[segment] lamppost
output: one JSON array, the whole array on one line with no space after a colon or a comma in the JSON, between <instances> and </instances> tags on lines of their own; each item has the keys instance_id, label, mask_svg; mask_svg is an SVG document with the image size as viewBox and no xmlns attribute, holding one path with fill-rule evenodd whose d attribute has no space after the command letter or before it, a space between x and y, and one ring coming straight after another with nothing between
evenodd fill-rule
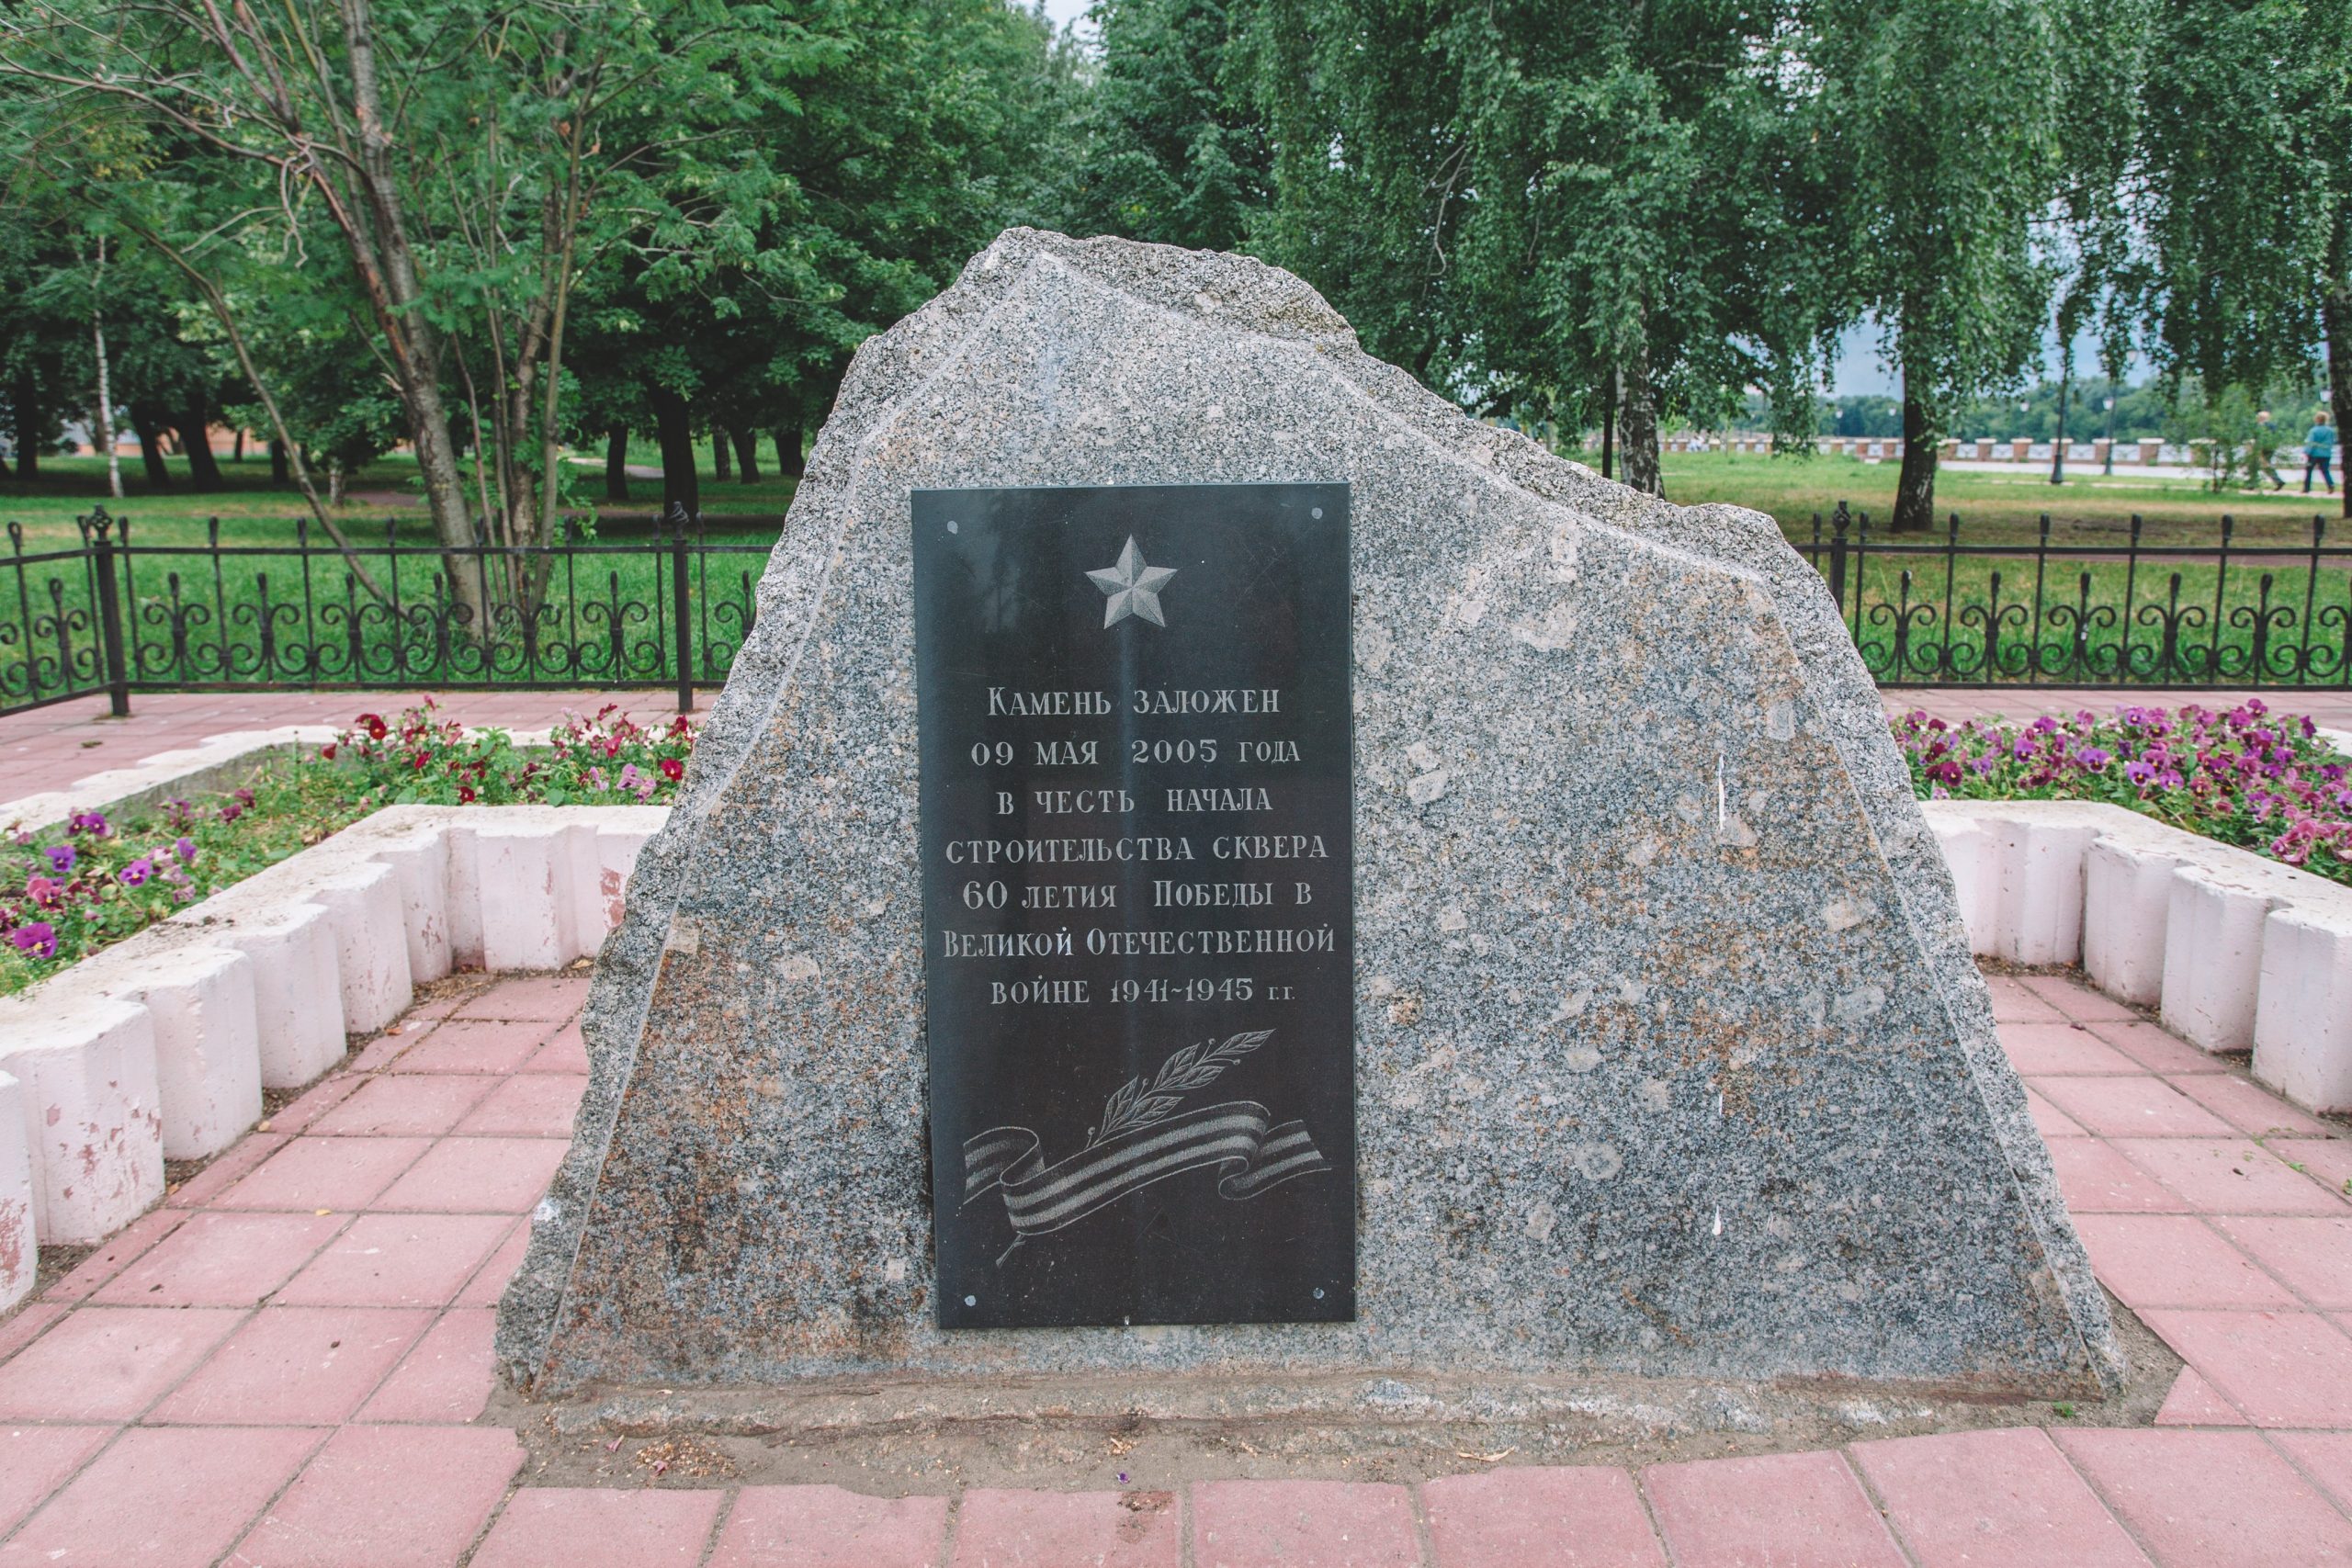
<instances>
[{"instance_id":1,"label":"lamppost","mask_svg":"<svg viewBox=\"0 0 2352 1568\"><path fill-rule=\"evenodd\" d=\"M2103 406L2107 414L2105 456L2103 465L2103 475L2111 478L2113 469L2114 425L2114 410L2117 402L2113 396L2109 395L2103 399Z\"/></svg>"}]
</instances>

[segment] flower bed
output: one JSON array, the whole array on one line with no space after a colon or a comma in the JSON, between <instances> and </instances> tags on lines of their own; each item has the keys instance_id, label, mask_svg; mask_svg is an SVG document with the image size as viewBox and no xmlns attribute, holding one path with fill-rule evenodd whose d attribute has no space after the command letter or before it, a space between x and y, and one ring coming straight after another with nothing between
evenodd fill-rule
<instances>
[{"instance_id":1,"label":"flower bed","mask_svg":"<svg viewBox=\"0 0 2352 1568\"><path fill-rule=\"evenodd\" d=\"M520 748L503 731L467 732L428 700L391 719L363 714L313 759L266 763L244 787L110 819L103 810L77 811L61 835L18 835L0 854L0 995L8 995L297 852L384 806L398 804L662 805L673 796L694 743L693 731L683 716L661 730L640 727L610 705L593 716L571 716L549 734L545 747Z\"/></svg>"},{"instance_id":2,"label":"flower bed","mask_svg":"<svg viewBox=\"0 0 2352 1568\"><path fill-rule=\"evenodd\" d=\"M2257 698L2222 713L2189 704L2176 710L2131 705L2104 719L2086 710L2064 721L2045 717L2023 724L1973 720L1956 726L1915 711L1894 723L1921 798L2089 800L2122 806L2189 830L2352 886L2352 762L2318 739L2311 719L2277 716Z\"/></svg>"}]
</instances>

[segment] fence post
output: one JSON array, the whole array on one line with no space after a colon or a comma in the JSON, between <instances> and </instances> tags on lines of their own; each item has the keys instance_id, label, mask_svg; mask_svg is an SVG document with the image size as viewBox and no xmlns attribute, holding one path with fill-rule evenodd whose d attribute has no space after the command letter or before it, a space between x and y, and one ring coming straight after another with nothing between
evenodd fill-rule
<instances>
[{"instance_id":1,"label":"fence post","mask_svg":"<svg viewBox=\"0 0 2352 1568\"><path fill-rule=\"evenodd\" d=\"M1851 522L1848 503L1841 500L1837 505L1832 518L1833 529L1830 556L1829 585L1835 605L1843 619L1847 570L1848 534Z\"/></svg>"},{"instance_id":2,"label":"fence post","mask_svg":"<svg viewBox=\"0 0 2352 1568\"><path fill-rule=\"evenodd\" d=\"M683 503L675 503L667 519L673 531L672 540L672 601L677 674L678 713L691 713L694 704L694 686L692 664L692 635L689 616L687 574L688 561L687 531L689 519Z\"/></svg>"},{"instance_id":3,"label":"fence post","mask_svg":"<svg viewBox=\"0 0 2352 1568\"><path fill-rule=\"evenodd\" d=\"M112 534L113 521L102 506L95 510L92 518L96 558L100 635L112 717L130 716L130 696L117 577L116 547Z\"/></svg>"}]
</instances>

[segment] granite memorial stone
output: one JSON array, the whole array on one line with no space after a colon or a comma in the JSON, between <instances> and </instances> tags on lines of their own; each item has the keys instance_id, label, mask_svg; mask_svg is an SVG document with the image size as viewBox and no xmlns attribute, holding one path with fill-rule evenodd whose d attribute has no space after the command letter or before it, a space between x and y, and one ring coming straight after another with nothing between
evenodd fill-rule
<instances>
[{"instance_id":1,"label":"granite memorial stone","mask_svg":"<svg viewBox=\"0 0 2352 1568\"><path fill-rule=\"evenodd\" d=\"M1348 326L1298 278L1244 258L1013 230L972 262L956 287L859 351L761 585L759 616L599 964L586 1023L593 1074L573 1141L501 1309L500 1358L519 1389L910 1387L1054 1402L1056 1380L1239 1379L1325 1399L1478 1403L1567 1376L1875 1382L1994 1394L2084 1395L2119 1384L2123 1360L1962 933L1952 890L1864 671L1818 578L1758 513L1645 498L1464 414L1359 350ZM951 861L953 843L1177 837L1203 856L1184 871ZM1216 863L1204 841L1252 831L1257 789L1277 836L1353 834L1312 873ZM1167 952L1170 932L1299 932L1297 880L1332 925L1329 954ZM1284 715L1130 713L1136 693L1279 690ZM1297 762L1220 756L1193 781L1171 743L1295 742ZM1087 706L1044 724L989 713L995 687ZM1115 1190L1133 1148L1159 1136L1173 1174ZM1234 1103L1230 1148L1191 1147L1187 1117ZM1344 495L1345 531L1295 526L1297 498ZM1160 883L1227 889L1222 912L1150 902ZM989 946L1048 930L1070 933L1067 960ZM1295 1001L1224 993L1239 976L1299 990ZM1249 1194L1290 1153L1300 1174Z\"/></svg>"}]
</instances>

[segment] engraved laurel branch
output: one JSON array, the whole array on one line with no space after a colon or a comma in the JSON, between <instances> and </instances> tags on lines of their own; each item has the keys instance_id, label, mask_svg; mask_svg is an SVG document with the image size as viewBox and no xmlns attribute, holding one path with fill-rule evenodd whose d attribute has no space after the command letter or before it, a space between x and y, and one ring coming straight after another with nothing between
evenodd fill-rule
<instances>
[{"instance_id":1,"label":"engraved laurel branch","mask_svg":"<svg viewBox=\"0 0 2352 1568\"><path fill-rule=\"evenodd\" d=\"M1169 1056L1148 1086L1141 1076L1131 1079L1106 1099L1101 1127L1091 1130L1086 1148L1092 1148L1117 1135L1160 1122L1179 1109L1181 1095L1208 1086L1242 1057L1257 1050L1274 1032L1271 1030L1238 1032L1211 1048L1211 1041L1186 1047Z\"/></svg>"}]
</instances>

